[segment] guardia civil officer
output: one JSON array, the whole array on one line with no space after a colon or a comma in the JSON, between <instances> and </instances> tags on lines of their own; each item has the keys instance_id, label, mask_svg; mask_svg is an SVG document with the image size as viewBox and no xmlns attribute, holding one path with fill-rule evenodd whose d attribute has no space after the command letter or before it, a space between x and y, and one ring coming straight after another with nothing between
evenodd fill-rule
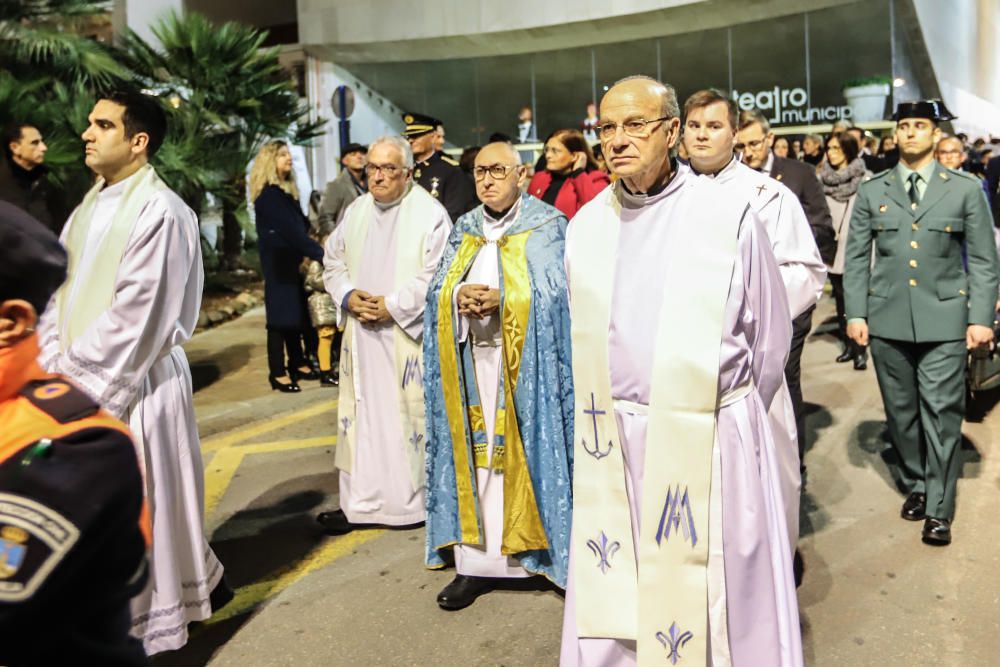
<instances>
[{"instance_id":1,"label":"guardia civil officer","mask_svg":"<svg viewBox=\"0 0 1000 667\"><path fill-rule=\"evenodd\" d=\"M472 181L460 167L457 161L442 153L435 151L436 128L443 123L432 117L415 113L407 113L402 115L406 125L404 136L410 143L414 156L413 180L423 187L446 208L453 223L462 215L479 204Z\"/></svg>"},{"instance_id":2,"label":"guardia civil officer","mask_svg":"<svg viewBox=\"0 0 1000 667\"><path fill-rule=\"evenodd\" d=\"M960 465L960 433L965 401L965 366L969 349L991 344L998 282L998 263L990 214L978 179L946 168L934 160L933 149L942 135L938 123L955 118L939 100L900 103L894 114L900 163L860 186L852 217L846 252L844 281L848 335L860 345L870 344L893 446L899 455L900 478L909 494L902 507L902 519L924 521L923 542L934 545L949 545ZM967 270L963 264L963 245L967 254ZM876 248L874 264L871 259L873 242Z\"/></svg>"},{"instance_id":3,"label":"guardia civil officer","mask_svg":"<svg viewBox=\"0 0 1000 667\"><path fill-rule=\"evenodd\" d=\"M0 665L147 665L141 642L130 637L130 598L143 589L147 579L146 556L149 523L143 504L143 486L134 447L127 429L61 376L46 374L36 362L39 349L34 329L40 313L66 274L66 255L53 233L21 210L0 201Z\"/></svg>"}]
</instances>

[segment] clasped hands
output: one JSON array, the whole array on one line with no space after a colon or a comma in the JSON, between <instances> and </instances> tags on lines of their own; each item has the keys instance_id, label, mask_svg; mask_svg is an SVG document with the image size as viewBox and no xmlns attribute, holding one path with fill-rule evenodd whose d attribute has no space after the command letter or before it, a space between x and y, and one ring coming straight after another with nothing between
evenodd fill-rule
<instances>
[{"instance_id":1,"label":"clasped hands","mask_svg":"<svg viewBox=\"0 0 1000 667\"><path fill-rule=\"evenodd\" d=\"M363 290L355 289L349 294L347 307L349 312L363 323L368 324L376 324L388 322L392 319L390 314L386 309L384 296L375 296Z\"/></svg>"},{"instance_id":2,"label":"clasped hands","mask_svg":"<svg viewBox=\"0 0 1000 667\"><path fill-rule=\"evenodd\" d=\"M494 312L498 311L500 302L500 291L483 284L466 284L459 288L457 296L458 311L460 315L479 320L489 316Z\"/></svg>"},{"instance_id":3,"label":"clasped hands","mask_svg":"<svg viewBox=\"0 0 1000 667\"><path fill-rule=\"evenodd\" d=\"M967 326L966 337L967 350L971 350L983 347L993 347L993 330L989 327L981 325L972 324ZM861 321L849 323L847 327L847 334L849 338L859 345L866 346L869 342L869 332L867 322Z\"/></svg>"}]
</instances>

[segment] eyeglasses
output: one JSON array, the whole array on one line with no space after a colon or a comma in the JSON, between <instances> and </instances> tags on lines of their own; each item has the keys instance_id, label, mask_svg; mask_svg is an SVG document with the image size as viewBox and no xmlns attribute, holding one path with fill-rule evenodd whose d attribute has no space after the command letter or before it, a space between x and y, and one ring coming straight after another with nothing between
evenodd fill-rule
<instances>
[{"instance_id":1,"label":"eyeglasses","mask_svg":"<svg viewBox=\"0 0 1000 667\"><path fill-rule=\"evenodd\" d=\"M756 151L760 149L765 143L767 139L762 139L758 140L754 140L744 143L738 143L734 145L734 150L737 152L743 152L746 148L750 148L751 150Z\"/></svg>"},{"instance_id":2,"label":"eyeglasses","mask_svg":"<svg viewBox=\"0 0 1000 667\"><path fill-rule=\"evenodd\" d=\"M601 140L609 140L614 137L619 127L621 127L625 135L636 138L645 138L648 134L646 129L649 124L671 119L670 115L650 120L640 119L642 118L628 120L621 124L610 122L599 124L597 127L598 134Z\"/></svg>"},{"instance_id":3,"label":"eyeglasses","mask_svg":"<svg viewBox=\"0 0 1000 667\"><path fill-rule=\"evenodd\" d=\"M378 165L369 163L365 166L365 170L368 176L373 176L377 173L380 172L389 179L394 179L396 175L404 170L403 168L393 165Z\"/></svg>"},{"instance_id":4,"label":"eyeglasses","mask_svg":"<svg viewBox=\"0 0 1000 667\"><path fill-rule=\"evenodd\" d=\"M494 165L474 167L473 174L476 181L482 181L487 173L495 180L504 180L510 172L517 169L517 166L497 164Z\"/></svg>"}]
</instances>

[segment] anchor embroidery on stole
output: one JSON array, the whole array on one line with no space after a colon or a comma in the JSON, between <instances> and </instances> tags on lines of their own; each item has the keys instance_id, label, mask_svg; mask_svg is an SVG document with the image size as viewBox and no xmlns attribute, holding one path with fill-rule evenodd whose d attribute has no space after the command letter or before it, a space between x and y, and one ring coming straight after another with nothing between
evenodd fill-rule
<instances>
[{"instance_id":1,"label":"anchor embroidery on stole","mask_svg":"<svg viewBox=\"0 0 1000 667\"><path fill-rule=\"evenodd\" d=\"M607 570L611 568L610 559L621 546L618 541L610 541L602 529L599 540L589 539L586 544L599 560L597 566L601 569L602 574L606 574Z\"/></svg>"},{"instance_id":2,"label":"anchor embroidery on stole","mask_svg":"<svg viewBox=\"0 0 1000 667\"><path fill-rule=\"evenodd\" d=\"M681 495L679 483L675 488L668 487L666 499L656 535L656 541L658 545L669 539L671 532L682 532L684 541L690 541L692 548L697 544L697 537L687 486Z\"/></svg>"},{"instance_id":3,"label":"anchor embroidery on stole","mask_svg":"<svg viewBox=\"0 0 1000 667\"><path fill-rule=\"evenodd\" d=\"M662 643L664 647L670 651L668 658L674 666L681 658L679 651L685 644L693 638L693 634L689 631L682 632L674 621L669 629L668 634L661 632L657 632L655 636Z\"/></svg>"},{"instance_id":4,"label":"anchor embroidery on stole","mask_svg":"<svg viewBox=\"0 0 1000 667\"><path fill-rule=\"evenodd\" d=\"M606 414L606 410L600 410L596 409L596 403L595 394L591 391L591 408L582 410L584 414L591 416L593 424L594 442L593 450L589 447L585 438L581 438L584 450L595 459L599 460L609 455L613 446L612 442L608 440L607 449L602 450L600 445L597 424L597 416Z\"/></svg>"}]
</instances>

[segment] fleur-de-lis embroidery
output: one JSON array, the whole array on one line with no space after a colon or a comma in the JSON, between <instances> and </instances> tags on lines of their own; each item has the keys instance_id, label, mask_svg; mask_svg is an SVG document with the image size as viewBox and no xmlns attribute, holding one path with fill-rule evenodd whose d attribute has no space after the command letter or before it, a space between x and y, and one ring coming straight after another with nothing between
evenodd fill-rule
<instances>
[{"instance_id":1,"label":"fleur-de-lis embroidery","mask_svg":"<svg viewBox=\"0 0 1000 667\"><path fill-rule=\"evenodd\" d=\"M424 438L423 435L415 431L412 435L409 440L413 447L415 451L417 451L420 443Z\"/></svg>"},{"instance_id":2,"label":"fleur-de-lis embroidery","mask_svg":"<svg viewBox=\"0 0 1000 667\"><path fill-rule=\"evenodd\" d=\"M341 418L340 422L342 427L342 431L346 433L350 426L351 421L347 416Z\"/></svg>"},{"instance_id":3,"label":"fleur-de-lis embroidery","mask_svg":"<svg viewBox=\"0 0 1000 667\"><path fill-rule=\"evenodd\" d=\"M594 554L599 560L597 566L602 570L602 574L606 573L611 566L610 559L620 547L619 541L609 541L603 529L598 540L591 539L587 541L587 545Z\"/></svg>"},{"instance_id":4,"label":"fleur-de-lis embroidery","mask_svg":"<svg viewBox=\"0 0 1000 667\"><path fill-rule=\"evenodd\" d=\"M662 632L657 632L655 636L670 652L668 658L674 666L681 658L679 651L685 644L693 638L693 634L689 631L682 632L674 621L669 629L667 635Z\"/></svg>"}]
</instances>

